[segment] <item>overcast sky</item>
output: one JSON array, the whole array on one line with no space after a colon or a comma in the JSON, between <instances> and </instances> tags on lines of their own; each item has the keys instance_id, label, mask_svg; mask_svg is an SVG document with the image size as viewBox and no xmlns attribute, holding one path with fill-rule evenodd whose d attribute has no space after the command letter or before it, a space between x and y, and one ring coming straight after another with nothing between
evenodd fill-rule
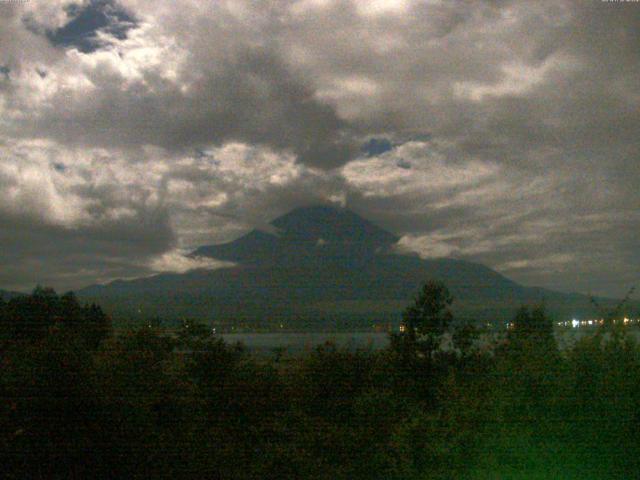
<instances>
[{"instance_id":1,"label":"overcast sky","mask_svg":"<svg viewBox=\"0 0 640 480\"><path fill-rule=\"evenodd\" d=\"M481 262L522 283L572 291L622 296L640 277L640 2L453 0L124 0L118 1L0 0L0 288L26 290L41 282L61 290L114 279L207 266L210 262L183 257L193 247L230 240L294 207L329 202L344 205L402 237L401 246L425 256L449 256Z\"/></svg>"}]
</instances>

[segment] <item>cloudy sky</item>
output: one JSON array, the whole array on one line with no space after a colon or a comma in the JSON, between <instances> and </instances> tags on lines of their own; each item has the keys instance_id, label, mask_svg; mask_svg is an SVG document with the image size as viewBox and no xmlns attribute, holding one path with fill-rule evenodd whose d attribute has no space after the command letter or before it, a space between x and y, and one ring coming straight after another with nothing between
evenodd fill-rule
<instances>
[{"instance_id":1,"label":"cloudy sky","mask_svg":"<svg viewBox=\"0 0 640 480\"><path fill-rule=\"evenodd\" d=\"M230 240L294 207L329 202L345 205L402 237L401 246L425 256L449 256L481 262L526 285L621 296L640 279L640 3L591 0L512 1L506 0L86 0L0 0L0 288L29 289L39 282L63 290L103 281L206 266L206 262L183 257L194 246Z\"/></svg>"}]
</instances>

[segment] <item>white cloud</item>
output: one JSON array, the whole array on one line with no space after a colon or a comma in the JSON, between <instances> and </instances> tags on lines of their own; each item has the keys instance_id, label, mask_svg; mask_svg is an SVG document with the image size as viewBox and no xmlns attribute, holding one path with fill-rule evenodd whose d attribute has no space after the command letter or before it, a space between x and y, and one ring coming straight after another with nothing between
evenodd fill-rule
<instances>
[{"instance_id":1,"label":"white cloud","mask_svg":"<svg viewBox=\"0 0 640 480\"><path fill-rule=\"evenodd\" d=\"M535 268L537 270L562 269L566 269L569 265L575 261L575 255L565 253L561 254L553 254L538 258L523 259L510 261L500 265L497 267L499 271L510 272L516 270L523 270Z\"/></svg>"},{"instance_id":2,"label":"white cloud","mask_svg":"<svg viewBox=\"0 0 640 480\"><path fill-rule=\"evenodd\" d=\"M411 1L406 0L354 0L358 11L361 15L368 16L373 16L388 15L392 14L399 15L406 12Z\"/></svg>"},{"instance_id":3,"label":"white cloud","mask_svg":"<svg viewBox=\"0 0 640 480\"><path fill-rule=\"evenodd\" d=\"M505 64L500 67L502 75L498 82L490 84L479 82L460 81L453 84L453 89L456 96L469 99L475 102L480 102L486 97L523 96L540 87L549 81L555 73L578 69L578 61L560 54L551 56L538 65L529 65L518 62Z\"/></svg>"},{"instance_id":4,"label":"white cloud","mask_svg":"<svg viewBox=\"0 0 640 480\"><path fill-rule=\"evenodd\" d=\"M378 157L354 160L343 167L341 173L347 182L366 196L381 196L381 197L424 193L425 197L444 192L449 194L457 189L477 186L486 181L497 178L501 167L493 163L474 160L462 162L453 162L447 159L445 154L435 145L429 142L408 142ZM403 164L410 168L402 168Z\"/></svg>"},{"instance_id":5,"label":"white cloud","mask_svg":"<svg viewBox=\"0 0 640 480\"><path fill-rule=\"evenodd\" d=\"M193 256L189 256L189 251L177 250L172 250L152 259L149 263L149 268L155 272L185 273L192 270L202 269L207 270L213 270L223 268L228 268L235 265L231 262L227 262L205 257Z\"/></svg>"},{"instance_id":6,"label":"white cloud","mask_svg":"<svg viewBox=\"0 0 640 480\"><path fill-rule=\"evenodd\" d=\"M560 0L494 2L311 0L284 2L244 0L223 1L121 0L139 22L124 39L103 38L105 48L91 53L53 47L42 32L67 21L63 8L72 1L0 3L0 219L6 256L1 267L20 278L16 257L24 265L45 255L23 240L45 226L75 250L84 248L92 254L55 267L72 283L72 263L89 280L91 272L143 273L132 257L157 258L163 252L227 240L295 206L333 198L383 220L406 236L404 242L432 255L455 254L493 265L528 265L511 271L520 280L552 281L554 273L530 277L531 272L550 272L534 260L576 249L575 267L599 275L586 252L599 251L623 281L636 273L638 220L629 207L638 203L638 77L640 70L636 37L638 9L634 6ZM362 139L385 136L396 148L372 159L356 157ZM14 238L8 236L19 222L25 229ZM98 266L89 259L106 250Z\"/></svg>"},{"instance_id":7,"label":"white cloud","mask_svg":"<svg viewBox=\"0 0 640 480\"><path fill-rule=\"evenodd\" d=\"M403 236L397 243L396 248L399 253L416 253L422 258L431 258L450 257L457 252L457 248L453 245L447 242L445 237L444 239L435 234L422 236L408 235Z\"/></svg>"}]
</instances>

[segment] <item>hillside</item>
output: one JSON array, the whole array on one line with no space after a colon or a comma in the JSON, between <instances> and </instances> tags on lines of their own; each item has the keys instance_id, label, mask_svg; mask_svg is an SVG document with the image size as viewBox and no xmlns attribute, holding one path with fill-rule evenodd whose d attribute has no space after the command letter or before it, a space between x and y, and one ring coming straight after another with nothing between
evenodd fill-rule
<instances>
[{"instance_id":1,"label":"hillside","mask_svg":"<svg viewBox=\"0 0 640 480\"><path fill-rule=\"evenodd\" d=\"M7 301L11 299L12 298L19 296L24 295L23 293L13 291L9 291L0 289L0 299Z\"/></svg>"},{"instance_id":2,"label":"hillside","mask_svg":"<svg viewBox=\"0 0 640 480\"><path fill-rule=\"evenodd\" d=\"M454 306L458 317L484 321L507 320L519 305L544 301L553 315L560 316L585 315L591 313L590 301L586 296L525 287L480 264L449 258L422 259L414 255L401 255L393 249L399 238L348 210L321 206L296 209L272 221L273 233L255 230L231 242L200 247L192 254L234 262L234 267L210 271L199 270L181 274L165 274L128 281L116 281L104 286L92 286L77 292L81 298L99 302L117 316L141 317L159 316L166 319L197 318L236 325L245 323L254 328L274 328L282 324L291 329L333 329L370 327L372 323L398 322L401 311L421 284L430 278L445 281L456 299Z\"/></svg>"}]
</instances>

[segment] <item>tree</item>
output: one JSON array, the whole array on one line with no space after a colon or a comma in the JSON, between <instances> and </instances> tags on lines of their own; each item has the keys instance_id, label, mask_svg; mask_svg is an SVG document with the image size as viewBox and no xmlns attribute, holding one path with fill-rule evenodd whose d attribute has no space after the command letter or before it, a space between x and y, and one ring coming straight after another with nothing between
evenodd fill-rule
<instances>
[{"instance_id":1,"label":"tree","mask_svg":"<svg viewBox=\"0 0 640 480\"><path fill-rule=\"evenodd\" d=\"M82 328L78 331L91 348L97 348L100 343L109 336L111 329L111 322L109 316L105 314L99 305L95 304L92 304L82 307L82 313L83 317L82 324Z\"/></svg>"},{"instance_id":2,"label":"tree","mask_svg":"<svg viewBox=\"0 0 640 480\"><path fill-rule=\"evenodd\" d=\"M618 341L623 340L626 335L626 330L622 321L625 316L629 313L631 299L635 291L636 287L632 286L628 291L624 298L618 302L615 306L608 308L600 304L594 296L590 297L591 302L597 311L599 316L603 321L598 329L598 335L608 331Z\"/></svg>"},{"instance_id":3,"label":"tree","mask_svg":"<svg viewBox=\"0 0 640 480\"><path fill-rule=\"evenodd\" d=\"M182 341L187 342L191 339L205 339L211 335L211 329L206 325L195 320L187 319L183 321L179 332L179 336Z\"/></svg>"},{"instance_id":4,"label":"tree","mask_svg":"<svg viewBox=\"0 0 640 480\"><path fill-rule=\"evenodd\" d=\"M428 281L421 289L414 299L413 303L406 308L402 315L404 327L400 335L390 334L390 349L397 364L398 372L396 387L422 398L434 399L434 376L437 376L437 363L434 354L439 348L443 336L453 318L450 308L453 299L447 287L442 282L434 281Z\"/></svg>"},{"instance_id":5,"label":"tree","mask_svg":"<svg viewBox=\"0 0 640 480\"><path fill-rule=\"evenodd\" d=\"M498 389L504 392L503 398L509 399L508 416L518 419L532 418L551 408L558 385L562 361L554 335L553 322L552 318L546 314L544 307L540 305L531 308L523 306L519 309L512 321L512 325L507 334L507 342L497 353L496 378L504 383Z\"/></svg>"},{"instance_id":6,"label":"tree","mask_svg":"<svg viewBox=\"0 0 640 480\"><path fill-rule=\"evenodd\" d=\"M7 304L0 295L0 348L3 342L9 338L10 334L10 327L7 309Z\"/></svg>"},{"instance_id":7,"label":"tree","mask_svg":"<svg viewBox=\"0 0 640 480\"><path fill-rule=\"evenodd\" d=\"M556 346L553 330L553 320L546 313L544 306L540 305L530 309L523 305L516 314L512 322L512 327L509 333L508 337L510 341L519 344L525 341L534 343L538 349L555 350Z\"/></svg>"},{"instance_id":8,"label":"tree","mask_svg":"<svg viewBox=\"0 0 640 480\"><path fill-rule=\"evenodd\" d=\"M99 344L110 333L110 320L98 305L81 306L71 291L59 297L53 289L37 286L31 295L20 296L12 299L3 309L4 313L0 312L0 319L2 326L2 336L14 340L37 341L47 336L53 331L63 331L79 336L92 348L96 348Z\"/></svg>"},{"instance_id":9,"label":"tree","mask_svg":"<svg viewBox=\"0 0 640 480\"><path fill-rule=\"evenodd\" d=\"M435 343L445 332L453 318L450 308L453 298L445 284L439 281L430 280L424 285L412 304L403 311L403 323L405 330L406 337L411 340L420 340L428 342L433 349L435 347Z\"/></svg>"}]
</instances>

